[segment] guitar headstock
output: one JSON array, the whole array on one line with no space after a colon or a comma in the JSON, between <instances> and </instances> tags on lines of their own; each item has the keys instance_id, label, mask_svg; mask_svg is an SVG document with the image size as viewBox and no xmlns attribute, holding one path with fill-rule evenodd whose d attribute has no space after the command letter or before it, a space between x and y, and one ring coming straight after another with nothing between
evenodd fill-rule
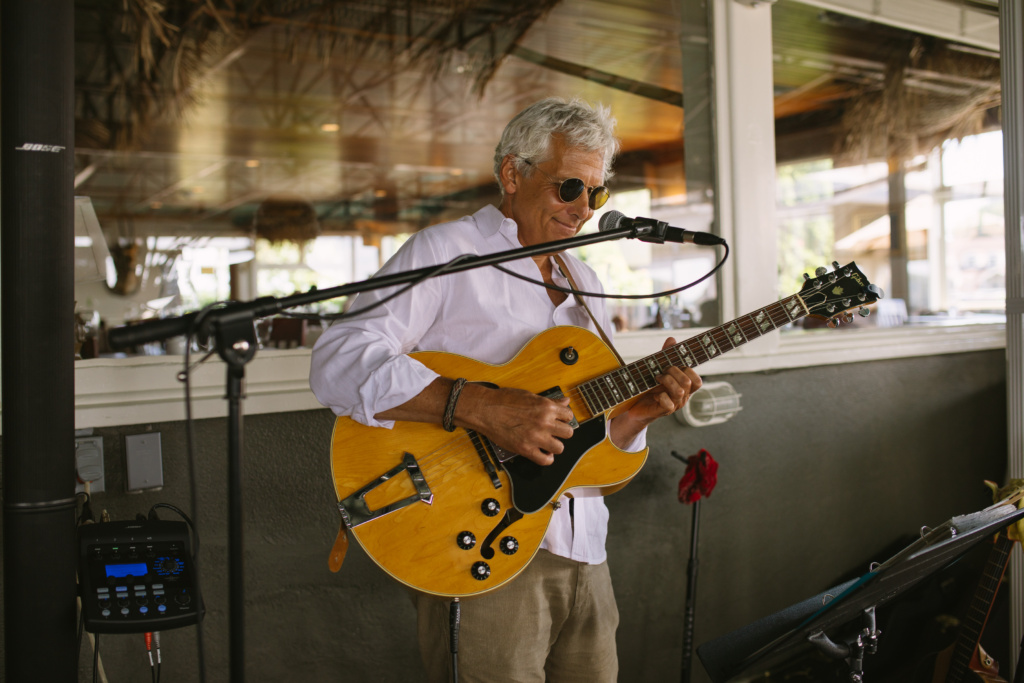
<instances>
[{"instance_id":1,"label":"guitar headstock","mask_svg":"<svg viewBox=\"0 0 1024 683\"><path fill-rule=\"evenodd\" d=\"M857 308L860 315L866 317L870 312L867 306L884 297L883 290L869 282L853 261L842 267L837 262L833 262L833 271L829 272L825 267L819 267L814 278L804 274L805 282L799 294L807 307L811 316L825 319L829 327L837 327L842 323L850 323L854 319L850 309Z\"/></svg>"}]
</instances>

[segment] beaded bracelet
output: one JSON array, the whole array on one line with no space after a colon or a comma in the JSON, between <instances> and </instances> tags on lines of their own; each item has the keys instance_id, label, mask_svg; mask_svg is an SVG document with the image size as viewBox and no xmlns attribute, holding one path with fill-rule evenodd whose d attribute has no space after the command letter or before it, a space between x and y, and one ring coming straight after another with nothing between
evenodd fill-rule
<instances>
[{"instance_id":1,"label":"beaded bracelet","mask_svg":"<svg viewBox=\"0 0 1024 683\"><path fill-rule=\"evenodd\" d=\"M451 432L455 430L454 419L454 414L459 397L467 381L465 378L458 378L453 384L449 394L442 422L442 426L446 431Z\"/></svg>"}]
</instances>

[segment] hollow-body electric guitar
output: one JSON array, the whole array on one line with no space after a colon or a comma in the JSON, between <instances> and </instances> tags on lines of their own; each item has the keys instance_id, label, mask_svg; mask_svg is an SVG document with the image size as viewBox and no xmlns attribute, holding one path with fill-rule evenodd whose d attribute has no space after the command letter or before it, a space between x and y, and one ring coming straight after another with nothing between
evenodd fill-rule
<instances>
[{"instance_id":1,"label":"hollow-body electric guitar","mask_svg":"<svg viewBox=\"0 0 1024 683\"><path fill-rule=\"evenodd\" d=\"M628 452L618 449L608 438L607 423L657 384L656 378L669 366L696 366L808 315L825 318L831 327L852 320L851 310L874 302L883 295L852 263L829 272L820 267L815 278L807 277L801 292L624 366L610 348L592 332L578 327L554 327L535 336L513 359L502 365L490 365L459 355L440 352L417 352L410 355L440 375L509 388L520 388L551 398L570 397L574 432L552 465L542 466L495 446L482 434L460 429L450 433L435 424L400 422L392 429L368 427L345 417L337 418L332 437L332 473L343 523L330 563L335 572L340 567L349 530L377 564L399 581L420 591L445 596L469 596L498 588L521 572L537 552L562 494L581 487L593 487L605 495L625 486L644 464L648 451Z\"/></svg>"}]
</instances>

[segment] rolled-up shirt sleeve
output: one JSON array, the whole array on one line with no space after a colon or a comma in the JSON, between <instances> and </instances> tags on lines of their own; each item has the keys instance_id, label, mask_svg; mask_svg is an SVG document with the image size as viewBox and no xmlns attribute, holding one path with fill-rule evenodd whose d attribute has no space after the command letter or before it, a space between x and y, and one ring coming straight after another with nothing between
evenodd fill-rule
<instances>
[{"instance_id":1,"label":"rolled-up shirt sleeve","mask_svg":"<svg viewBox=\"0 0 1024 683\"><path fill-rule=\"evenodd\" d=\"M441 304L443 283L435 278L416 285L390 301L364 313L333 323L320 337L312 350L310 384L315 397L337 415L346 415L367 426L393 427L393 421L376 420L375 415L404 403L423 391L439 375L407 355L415 347L423 332L435 319ZM421 232L409 239L424 242L419 249L403 248L383 267L379 274L407 271L436 263L429 258L433 251ZM395 287L361 293L355 300L352 309L357 312L395 292Z\"/></svg>"}]
</instances>

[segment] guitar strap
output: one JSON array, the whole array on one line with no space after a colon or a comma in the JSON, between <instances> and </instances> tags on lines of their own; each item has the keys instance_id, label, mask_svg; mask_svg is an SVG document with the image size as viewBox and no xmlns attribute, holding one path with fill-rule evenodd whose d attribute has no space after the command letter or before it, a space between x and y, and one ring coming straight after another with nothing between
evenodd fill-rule
<instances>
[{"instance_id":1,"label":"guitar strap","mask_svg":"<svg viewBox=\"0 0 1024 683\"><path fill-rule=\"evenodd\" d=\"M599 334L605 343L615 356L621 366L625 366L625 363L599 323L584 299L581 295L574 293L574 296L579 304L586 310ZM580 291L569 269L560 254L554 254L554 258L562 274L568 281L572 289Z\"/></svg>"}]
</instances>

